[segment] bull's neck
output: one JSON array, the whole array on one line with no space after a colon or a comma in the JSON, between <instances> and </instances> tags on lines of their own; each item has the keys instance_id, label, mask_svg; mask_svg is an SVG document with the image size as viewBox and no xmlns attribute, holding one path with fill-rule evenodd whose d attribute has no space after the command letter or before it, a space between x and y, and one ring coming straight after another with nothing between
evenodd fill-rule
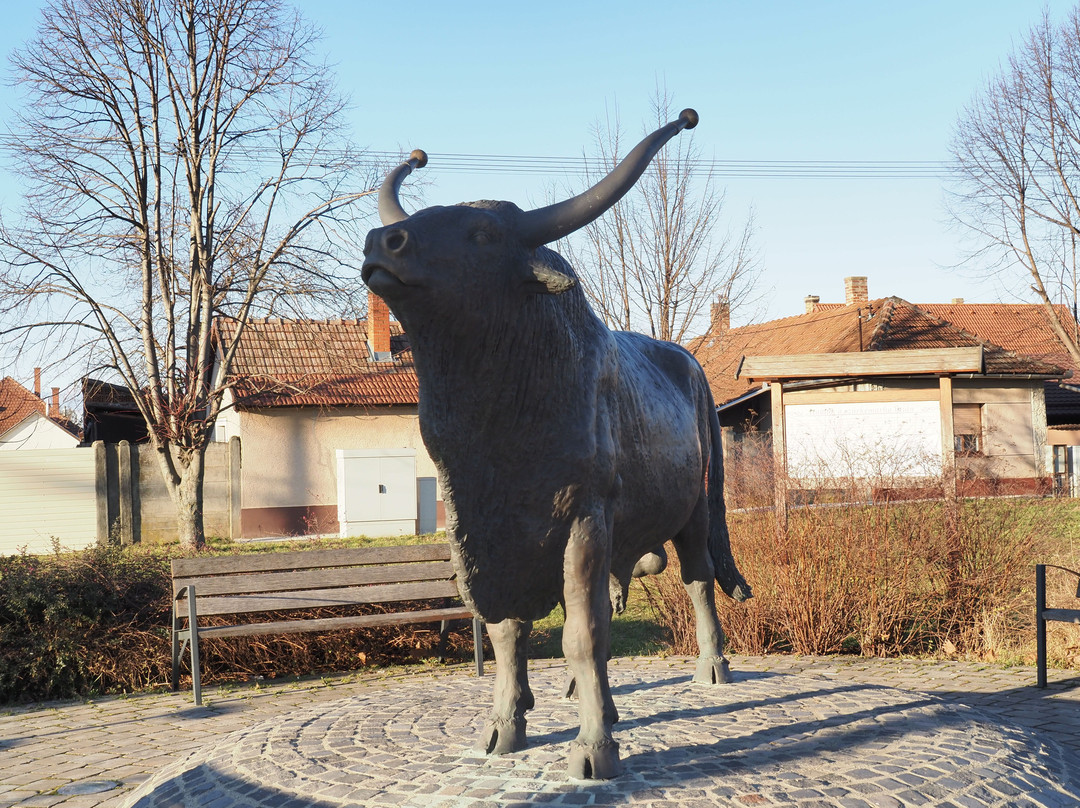
<instances>
[{"instance_id":1,"label":"bull's neck","mask_svg":"<svg viewBox=\"0 0 1080 808\"><path fill-rule=\"evenodd\" d=\"M607 332L585 304L542 298L531 301L520 317L497 313L489 317L435 318L407 325L420 384L421 417L435 427L457 423L472 430L497 429L542 417L548 419L573 407L595 372L597 351L602 350Z\"/></svg>"}]
</instances>

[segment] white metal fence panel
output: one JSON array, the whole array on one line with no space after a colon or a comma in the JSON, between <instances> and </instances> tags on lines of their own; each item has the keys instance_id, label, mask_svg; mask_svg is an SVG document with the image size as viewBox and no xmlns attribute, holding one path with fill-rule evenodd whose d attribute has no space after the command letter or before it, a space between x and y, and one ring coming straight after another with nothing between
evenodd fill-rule
<instances>
[{"instance_id":1,"label":"white metal fence panel","mask_svg":"<svg viewBox=\"0 0 1080 808\"><path fill-rule=\"evenodd\" d=\"M30 553L44 553L52 551L54 536L63 549L82 549L95 543L97 539L97 506L94 449L82 448L0 452L0 555L13 555L25 549Z\"/></svg>"}]
</instances>

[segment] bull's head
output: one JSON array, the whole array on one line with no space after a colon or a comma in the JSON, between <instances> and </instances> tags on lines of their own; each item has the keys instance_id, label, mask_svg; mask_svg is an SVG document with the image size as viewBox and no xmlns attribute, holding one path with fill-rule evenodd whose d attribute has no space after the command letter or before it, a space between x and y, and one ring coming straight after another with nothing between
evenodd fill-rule
<instances>
[{"instance_id":1,"label":"bull's head","mask_svg":"<svg viewBox=\"0 0 1080 808\"><path fill-rule=\"evenodd\" d=\"M633 186L661 147L680 130L693 128L699 120L696 111L687 109L675 120L643 139L603 180L576 197L529 212L507 202L480 202L449 207L432 207L407 215L397 197L402 181L412 170L426 165L427 155L418 149L386 178L379 194L379 214L384 226L371 231L366 239L363 281L397 311L395 304L414 294L439 294L468 278L491 290L493 285L528 294L558 294L571 288L577 282L564 262L551 260L552 252L538 249L587 225L619 201Z\"/></svg>"}]
</instances>

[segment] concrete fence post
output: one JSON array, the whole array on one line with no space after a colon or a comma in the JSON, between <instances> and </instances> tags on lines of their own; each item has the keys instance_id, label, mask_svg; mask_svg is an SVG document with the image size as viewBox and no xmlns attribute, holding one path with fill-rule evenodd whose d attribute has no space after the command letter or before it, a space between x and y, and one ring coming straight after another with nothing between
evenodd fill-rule
<instances>
[{"instance_id":1,"label":"concrete fence post","mask_svg":"<svg viewBox=\"0 0 1080 808\"><path fill-rule=\"evenodd\" d=\"M126 441L119 441L117 454L118 464L119 491L120 544L126 546L134 544L134 512L132 482L132 456L130 442Z\"/></svg>"},{"instance_id":2,"label":"concrete fence post","mask_svg":"<svg viewBox=\"0 0 1080 808\"><path fill-rule=\"evenodd\" d=\"M227 468L228 480L228 512L229 538L234 539L241 538L241 516L242 496L241 469L242 461L240 437L234 435L229 439Z\"/></svg>"},{"instance_id":3,"label":"concrete fence post","mask_svg":"<svg viewBox=\"0 0 1080 808\"><path fill-rule=\"evenodd\" d=\"M96 508L96 541L99 546L105 546L109 541L108 489L106 449L103 441L97 440L92 445L94 456L95 490Z\"/></svg>"}]
</instances>

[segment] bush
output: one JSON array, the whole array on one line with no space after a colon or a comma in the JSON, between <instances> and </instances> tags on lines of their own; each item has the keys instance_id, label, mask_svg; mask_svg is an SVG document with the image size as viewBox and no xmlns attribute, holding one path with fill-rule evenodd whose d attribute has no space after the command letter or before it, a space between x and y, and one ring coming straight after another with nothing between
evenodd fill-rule
<instances>
[{"instance_id":1,"label":"bush","mask_svg":"<svg viewBox=\"0 0 1080 808\"><path fill-rule=\"evenodd\" d=\"M0 703L46 700L131 691L168 686L171 673L171 587L169 559L186 553L180 547L105 547L40 556L23 555L0 557ZM200 641L202 681L208 683L358 669L367 665L398 663L432 655L438 641L437 624L337 631L308 634L229 638ZM461 652L471 648L471 629L451 632L448 651ZM259 619L281 619L285 616L270 612ZM250 546L245 551L262 552L264 547ZM337 611L327 609L317 616L330 616ZM186 656L181 671L188 673ZM240 552L235 546L224 552Z\"/></svg>"},{"instance_id":2,"label":"bush","mask_svg":"<svg viewBox=\"0 0 1080 808\"><path fill-rule=\"evenodd\" d=\"M19 555L0 558L0 702L64 698L107 690L129 691L159 682L169 661L168 613L170 583L166 557L159 552L126 552L113 546L44 556Z\"/></svg>"},{"instance_id":3,"label":"bush","mask_svg":"<svg viewBox=\"0 0 1080 808\"><path fill-rule=\"evenodd\" d=\"M779 531L771 509L729 515L734 554L756 597L739 605L718 594L719 609L731 650L742 653L790 652L812 655L846 652L868 656L955 655L988 660L1033 657L1033 565L1057 557L1046 541L1076 507L1065 501L1025 501L1012 499L970 501L960 504L944 501L858 504L794 509L786 531ZM678 577L677 558L670 569L645 587L660 619L672 630L676 653L696 653L692 610Z\"/></svg>"}]
</instances>

